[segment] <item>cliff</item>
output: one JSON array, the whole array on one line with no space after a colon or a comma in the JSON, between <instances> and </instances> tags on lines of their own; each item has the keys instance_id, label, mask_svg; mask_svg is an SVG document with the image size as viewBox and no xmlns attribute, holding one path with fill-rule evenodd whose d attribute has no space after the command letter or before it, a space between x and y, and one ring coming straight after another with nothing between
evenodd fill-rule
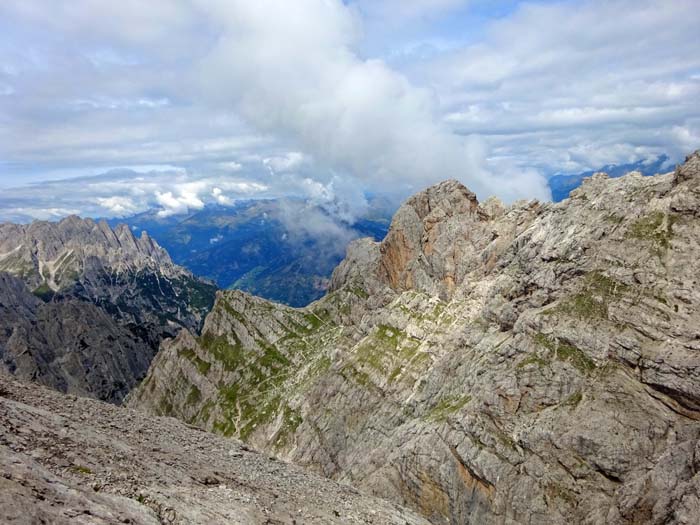
<instances>
[{"instance_id":1,"label":"cliff","mask_svg":"<svg viewBox=\"0 0 700 525\"><path fill-rule=\"evenodd\" d=\"M200 427L245 440L276 455L417 510L432 523L693 523L700 511L700 286L700 153L694 153L674 173L650 178L633 173L615 180L597 173L561 203L518 202L508 207L493 198L479 204L472 193L456 181L447 181L413 196L398 211L384 242L356 241L334 274L329 295L304 309L295 310L236 292L220 292L200 337L183 331L162 347L142 385L130 395L129 404L156 414L176 416Z\"/></svg>"}]
</instances>

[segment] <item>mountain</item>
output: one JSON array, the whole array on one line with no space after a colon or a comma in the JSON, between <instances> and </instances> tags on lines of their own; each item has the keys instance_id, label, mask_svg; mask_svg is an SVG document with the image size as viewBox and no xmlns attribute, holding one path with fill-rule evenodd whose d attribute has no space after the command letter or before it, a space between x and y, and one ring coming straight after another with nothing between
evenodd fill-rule
<instances>
[{"instance_id":1,"label":"mountain","mask_svg":"<svg viewBox=\"0 0 700 525\"><path fill-rule=\"evenodd\" d=\"M129 395L128 404L155 415L172 415L198 427L243 440L267 452L415 510L434 524L568 523L694 523L700 513L700 318L700 151L671 174L645 178L636 172L617 179L595 174L562 203L519 202L507 207L494 198L481 203L460 182L446 181L415 195L399 209L383 242L362 239L350 244L346 258L333 273L328 295L305 308L293 309L236 291L221 291L199 337L185 330L163 344L142 384Z\"/></svg>"},{"instance_id":2,"label":"mountain","mask_svg":"<svg viewBox=\"0 0 700 525\"><path fill-rule=\"evenodd\" d=\"M197 332L204 317L213 304L215 285L197 278L172 262L166 251L145 233L136 239L127 225L111 228L105 223L71 216L57 223L38 221L28 225L0 224L0 367L21 377L34 379L60 390L118 402L142 379L162 339L175 336L182 327Z\"/></svg>"},{"instance_id":3,"label":"mountain","mask_svg":"<svg viewBox=\"0 0 700 525\"><path fill-rule=\"evenodd\" d=\"M322 209L299 200L271 200L242 201L232 206L211 205L185 216L160 217L156 210L119 220L128 223L136 232L145 230L167 249L174 261L196 274L215 281L221 288L236 288L292 306L304 306L324 295L333 269L342 260L347 243L354 238L369 236L381 240L386 233L390 219L386 204L375 199L369 213L351 224L346 224L332 217Z\"/></svg>"},{"instance_id":4,"label":"mountain","mask_svg":"<svg viewBox=\"0 0 700 525\"><path fill-rule=\"evenodd\" d=\"M34 384L18 382L0 373L0 523L112 525L118 523L137 525L180 524L220 524L237 525L268 524L345 524L428 525L427 521L407 510L363 494L352 488L308 473L299 468L267 457L236 441L204 433L170 418L155 418L98 401L59 394Z\"/></svg>"},{"instance_id":5,"label":"mountain","mask_svg":"<svg viewBox=\"0 0 700 525\"><path fill-rule=\"evenodd\" d=\"M646 176L652 176L661 173L666 173L669 159L668 155L660 155L653 161L642 160L632 163L617 165L613 164L604 166L601 169L588 171L576 174L560 174L552 176L548 181L552 194L552 198L556 203L568 197L571 191L579 187L585 178L590 177L598 172L603 172L612 178L619 177L631 172L638 172Z\"/></svg>"}]
</instances>

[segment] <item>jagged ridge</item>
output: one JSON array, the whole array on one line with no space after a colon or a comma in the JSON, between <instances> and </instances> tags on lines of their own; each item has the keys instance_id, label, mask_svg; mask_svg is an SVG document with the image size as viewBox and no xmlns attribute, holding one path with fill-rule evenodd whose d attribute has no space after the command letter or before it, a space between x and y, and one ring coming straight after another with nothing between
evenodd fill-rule
<instances>
[{"instance_id":1,"label":"jagged ridge","mask_svg":"<svg viewBox=\"0 0 700 525\"><path fill-rule=\"evenodd\" d=\"M481 204L458 182L448 181L417 194L397 212L385 242L356 241L332 278L331 294L303 310L292 310L236 292L221 293L199 339L185 333L162 348L142 386L133 393L130 404L161 414L175 415L202 427L237 436L274 453L416 509L434 523L692 523L700 510L699 442L700 432L700 315L697 277L700 273L700 154L695 153L673 174L648 178L633 173L617 180L596 174L561 204L522 202L507 207L493 199Z\"/></svg>"},{"instance_id":2,"label":"jagged ridge","mask_svg":"<svg viewBox=\"0 0 700 525\"><path fill-rule=\"evenodd\" d=\"M166 252L145 233L137 240L127 226L121 225L112 230L106 223L71 216L57 223L37 221L29 225L0 224L0 366L19 376L34 379L64 391L89 395L118 403L142 379L162 339L176 335L182 326L196 332L213 302L215 285L196 278L188 271L174 264Z\"/></svg>"}]
</instances>

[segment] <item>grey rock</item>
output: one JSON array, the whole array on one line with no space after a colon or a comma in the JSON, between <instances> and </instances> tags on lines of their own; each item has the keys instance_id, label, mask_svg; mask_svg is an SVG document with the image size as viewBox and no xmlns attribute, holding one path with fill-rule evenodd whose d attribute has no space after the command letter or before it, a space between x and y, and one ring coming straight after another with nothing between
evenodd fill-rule
<instances>
[{"instance_id":1,"label":"grey rock","mask_svg":"<svg viewBox=\"0 0 700 525\"><path fill-rule=\"evenodd\" d=\"M30 383L22 383L0 372L0 522L23 524L50 523L58 525L71 524L219 524L252 525L333 524L428 525L427 521L410 511L374 497L365 495L350 487L310 474L295 466L272 460L237 441L214 436L170 418L154 418L123 408L84 398L72 398Z\"/></svg>"},{"instance_id":2,"label":"grey rock","mask_svg":"<svg viewBox=\"0 0 700 525\"><path fill-rule=\"evenodd\" d=\"M121 225L112 230L106 223L71 216L57 223L37 221L29 225L0 224L0 367L22 377L31 378L60 390L118 402L142 379L162 340L174 336L184 327L197 332L213 301L215 286L196 278L186 270L173 264L168 255L145 232L137 240L127 226Z\"/></svg>"},{"instance_id":3,"label":"grey rock","mask_svg":"<svg viewBox=\"0 0 700 525\"><path fill-rule=\"evenodd\" d=\"M521 201L507 207L492 199L480 205L470 191L451 180L413 196L397 213L388 236L381 244L365 240L354 243L333 276L330 294L305 309L291 309L237 292L221 292L199 338L185 332L163 345L143 384L129 395L129 405L157 414L173 415L202 428L244 440L265 451L412 508L435 524L570 523L692 523L700 515L697 460L700 435L700 190L700 154L694 153L675 173L646 178L637 173L614 179L597 173L560 204Z\"/></svg>"}]
</instances>

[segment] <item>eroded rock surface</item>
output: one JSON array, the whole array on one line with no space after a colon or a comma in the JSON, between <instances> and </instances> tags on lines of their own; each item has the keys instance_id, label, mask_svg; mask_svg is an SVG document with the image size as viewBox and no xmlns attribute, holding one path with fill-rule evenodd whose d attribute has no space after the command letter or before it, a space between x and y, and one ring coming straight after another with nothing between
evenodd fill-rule
<instances>
[{"instance_id":1,"label":"eroded rock surface","mask_svg":"<svg viewBox=\"0 0 700 525\"><path fill-rule=\"evenodd\" d=\"M696 523L700 508L700 156L697 152L672 174L646 178L634 173L614 180L597 173L561 203L518 202L508 207L493 199L480 204L461 184L450 180L417 194L400 209L384 242L356 241L334 274L329 295L305 309L295 310L235 292L221 292L199 338L185 332L163 346L143 384L130 395L129 404L158 414L174 415L200 427L243 439L265 450L414 509L435 524L568 523Z\"/></svg>"},{"instance_id":2,"label":"eroded rock surface","mask_svg":"<svg viewBox=\"0 0 700 525\"><path fill-rule=\"evenodd\" d=\"M90 399L67 396L32 383L21 383L0 372L0 522L23 524L49 523L56 524L216 524L236 525L351 524L428 525L426 521L411 512L351 488L306 472L299 468L261 454L234 440L221 438L186 425L172 418L158 418Z\"/></svg>"},{"instance_id":3,"label":"eroded rock surface","mask_svg":"<svg viewBox=\"0 0 700 525\"><path fill-rule=\"evenodd\" d=\"M29 225L0 224L0 367L21 377L33 379L63 391L87 395L118 403L143 377L162 340L175 335L183 327L197 331L213 302L215 287L173 263L166 252L145 233L137 239L125 224L112 230L106 223L71 216L57 223L37 221Z\"/></svg>"}]
</instances>

